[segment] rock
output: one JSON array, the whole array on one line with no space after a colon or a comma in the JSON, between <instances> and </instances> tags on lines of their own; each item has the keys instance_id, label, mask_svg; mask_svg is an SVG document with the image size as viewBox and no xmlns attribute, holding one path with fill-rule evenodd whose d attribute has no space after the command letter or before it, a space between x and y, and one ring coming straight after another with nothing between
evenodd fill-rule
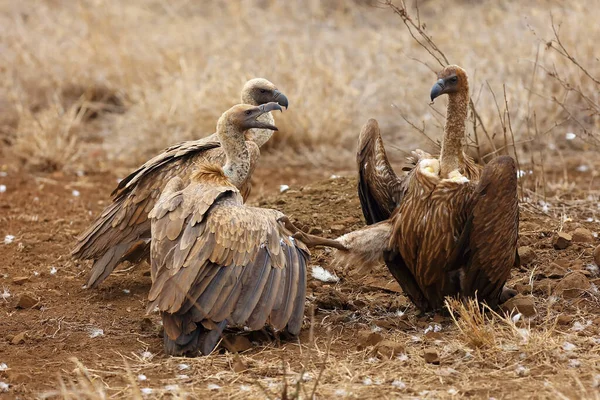
<instances>
[{"instance_id":1,"label":"rock","mask_svg":"<svg viewBox=\"0 0 600 400\"><path fill-rule=\"evenodd\" d=\"M321 227L319 226L313 226L315 227L311 227L308 232L309 234L318 235L323 233L323 231Z\"/></svg>"},{"instance_id":2,"label":"rock","mask_svg":"<svg viewBox=\"0 0 600 400\"><path fill-rule=\"evenodd\" d=\"M575 298L581 295L584 291L589 289L591 285L589 281L585 275L580 272L576 271L570 273L563 278L560 282L558 282L554 289L554 293L562 296L566 298Z\"/></svg>"},{"instance_id":3,"label":"rock","mask_svg":"<svg viewBox=\"0 0 600 400\"><path fill-rule=\"evenodd\" d=\"M567 274L567 269L556 263L552 262L552 263L542 266L538 271L538 276L553 279L561 278Z\"/></svg>"},{"instance_id":4,"label":"rock","mask_svg":"<svg viewBox=\"0 0 600 400\"><path fill-rule=\"evenodd\" d=\"M341 292L332 288L327 288L323 287L323 292L318 295L315 302L317 307L323 309L347 309L349 305L349 301L347 296Z\"/></svg>"},{"instance_id":5,"label":"rock","mask_svg":"<svg viewBox=\"0 0 600 400\"><path fill-rule=\"evenodd\" d=\"M600 266L600 245L599 245L594 249L593 253L593 257L594 261L597 266Z\"/></svg>"},{"instance_id":6,"label":"rock","mask_svg":"<svg viewBox=\"0 0 600 400\"><path fill-rule=\"evenodd\" d=\"M236 357L233 363L233 368L234 372L239 373L246 371L248 368L244 363L239 357Z\"/></svg>"},{"instance_id":7,"label":"rock","mask_svg":"<svg viewBox=\"0 0 600 400\"><path fill-rule=\"evenodd\" d=\"M515 284L514 287L519 293L524 295L531 294L532 290L531 285L525 284Z\"/></svg>"},{"instance_id":8,"label":"rock","mask_svg":"<svg viewBox=\"0 0 600 400\"><path fill-rule=\"evenodd\" d=\"M331 226L330 229L333 234L340 235L344 233L345 233L345 226L341 224L335 224Z\"/></svg>"},{"instance_id":9,"label":"rock","mask_svg":"<svg viewBox=\"0 0 600 400\"><path fill-rule=\"evenodd\" d=\"M13 345L18 345L25 342L26 336L26 332L21 332L13 337L11 342L12 342Z\"/></svg>"},{"instance_id":10,"label":"rock","mask_svg":"<svg viewBox=\"0 0 600 400\"><path fill-rule=\"evenodd\" d=\"M144 317L140 323L140 327L142 332L150 332L154 331L154 325L151 319L147 317Z\"/></svg>"},{"instance_id":11,"label":"rock","mask_svg":"<svg viewBox=\"0 0 600 400\"><path fill-rule=\"evenodd\" d=\"M534 284L534 292L536 293L540 293L546 295L552 294L554 286L556 285L556 281L549 279L546 278L539 281L535 281Z\"/></svg>"},{"instance_id":12,"label":"rock","mask_svg":"<svg viewBox=\"0 0 600 400\"><path fill-rule=\"evenodd\" d=\"M521 265L528 265L534 261L536 257L536 253L535 252L531 247L527 246L522 246L518 248L518 252Z\"/></svg>"},{"instance_id":13,"label":"rock","mask_svg":"<svg viewBox=\"0 0 600 400\"><path fill-rule=\"evenodd\" d=\"M576 228L572 233L571 231L572 240L573 242L588 243L594 242L594 238L592 232L585 228L583 228L579 227L581 228Z\"/></svg>"},{"instance_id":14,"label":"rock","mask_svg":"<svg viewBox=\"0 0 600 400\"><path fill-rule=\"evenodd\" d=\"M224 346L229 352L233 353L237 353L242 352L251 348L252 348L252 344L250 340L246 336L240 335L231 335L226 337L226 340L223 340Z\"/></svg>"},{"instance_id":15,"label":"rock","mask_svg":"<svg viewBox=\"0 0 600 400\"><path fill-rule=\"evenodd\" d=\"M383 336L377 332L373 332L369 330L359 331L358 335L357 346L357 350L362 350L370 346L375 346L383 340Z\"/></svg>"},{"instance_id":16,"label":"rock","mask_svg":"<svg viewBox=\"0 0 600 400\"><path fill-rule=\"evenodd\" d=\"M571 245L572 241L572 237L571 235L564 232L560 232L554 237L553 242L553 247L558 250L566 249L567 247Z\"/></svg>"},{"instance_id":17,"label":"rock","mask_svg":"<svg viewBox=\"0 0 600 400\"><path fill-rule=\"evenodd\" d=\"M19 297L17 301L16 308L24 309L28 309L33 308L39 303L39 299L38 299L31 295L26 293L24 293Z\"/></svg>"},{"instance_id":18,"label":"rock","mask_svg":"<svg viewBox=\"0 0 600 400\"><path fill-rule=\"evenodd\" d=\"M432 364L439 365L440 361L438 353L434 348L426 348L424 351L423 356L426 362Z\"/></svg>"},{"instance_id":19,"label":"rock","mask_svg":"<svg viewBox=\"0 0 600 400\"><path fill-rule=\"evenodd\" d=\"M572 322L574 318L570 315L564 314L562 314L558 316L557 320L557 324L562 325L568 325Z\"/></svg>"},{"instance_id":20,"label":"rock","mask_svg":"<svg viewBox=\"0 0 600 400\"><path fill-rule=\"evenodd\" d=\"M501 307L505 312L512 313L515 309L524 316L529 317L534 316L536 313L535 305L533 299L534 298L517 295L504 303Z\"/></svg>"},{"instance_id":21,"label":"rock","mask_svg":"<svg viewBox=\"0 0 600 400\"><path fill-rule=\"evenodd\" d=\"M375 346L374 352L376 356L378 356L384 359L391 359L400 354L405 352L405 348L402 344L389 340L383 340Z\"/></svg>"},{"instance_id":22,"label":"rock","mask_svg":"<svg viewBox=\"0 0 600 400\"><path fill-rule=\"evenodd\" d=\"M22 285L28 281L29 281L29 277L27 276L20 276L22 277L17 277L13 278L12 282L17 285Z\"/></svg>"}]
</instances>

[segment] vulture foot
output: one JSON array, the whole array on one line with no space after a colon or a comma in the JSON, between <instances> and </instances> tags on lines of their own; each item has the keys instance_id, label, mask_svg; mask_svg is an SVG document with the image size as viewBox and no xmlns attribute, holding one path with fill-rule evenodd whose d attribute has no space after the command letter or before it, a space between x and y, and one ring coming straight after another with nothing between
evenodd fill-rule
<instances>
[{"instance_id":1,"label":"vulture foot","mask_svg":"<svg viewBox=\"0 0 600 400\"><path fill-rule=\"evenodd\" d=\"M302 242L309 248L318 246L322 246L329 247L344 251L348 249L341 243L333 239L329 239L314 235L310 234L304 232L298 228L291 222L287 216L284 216L279 219L280 222L284 224L285 228L292 232L292 237Z\"/></svg>"}]
</instances>

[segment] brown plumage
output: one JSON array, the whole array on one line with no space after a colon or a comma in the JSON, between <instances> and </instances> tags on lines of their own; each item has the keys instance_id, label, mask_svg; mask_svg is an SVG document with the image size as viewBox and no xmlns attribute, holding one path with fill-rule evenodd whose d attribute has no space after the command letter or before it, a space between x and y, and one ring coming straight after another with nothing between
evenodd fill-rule
<instances>
[{"instance_id":1,"label":"brown plumage","mask_svg":"<svg viewBox=\"0 0 600 400\"><path fill-rule=\"evenodd\" d=\"M188 186L178 176L170 180L150 214L152 239L151 246L152 287L149 294L148 312L158 307L161 313L165 331L164 340L166 353L171 355L194 354L198 352L208 354L214 349L226 327L247 327L253 330L261 329L267 324L277 331L285 329L295 335L299 333L303 320L306 286L306 267L309 257L308 249L301 241L293 239L286 227L287 218L279 211L246 206L239 191L231 181L236 175L229 172L227 162L223 171L219 165L203 164L198 166ZM245 114L230 110L221 118L227 120L227 126L234 128ZM245 145L240 129L238 145Z\"/></svg>"},{"instance_id":2,"label":"brown plumage","mask_svg":"<svg viewBox=\"0 0 600 400\"><path fill-rule=\"evenodd\" d=\"M163 188L170 179L178 175L187 184L194 169L196 163L207 161L221 165L225 164L225 153L215 133L202 139L180 143L165 149L162 153L151 159L120 182L111 195L113 199L91 226L78 237L78 242L71 254L75 259L94 259L86 286L90 288L98 286L114 269L122 261L139 262L149 257L150 235L150 224L148 214L155 204ZM287 108L288 100L272 83L264 79L256 78L247 82L242 91L241 99L242 103L256 106L270 102L275 102ZM250 179L260 153L258 149L272 136L272 129L253 129L246 132L246 138L256 145L250 147L251 159L249 172L240 184L239 188L244 199L248 198L251 188ZM274 121L270 112L260 116L260 121L272 125Z\"/></svg>"},{"instance_id":3,"label":"brown plumage","mask_svg":"<svg viewBox=\"0 0 600 400\"><path fill-rule=\"evenodd\" d=\"M468 101L467 74L458 66L449 66L442 71L432 91L432 99L446 92L450 97L444 139L439 160L424 152L414 152L415 164L405 177L397 177L389 167L375 120L369 121L361 134L365 138L370 130L370 138L362 142L371 144L362 147L367 155L363 163L359 165L359 195L367 223L373 225L341 237L337 240L349 250L337 253L346 262L359 261L368 263L382 258L392 274L412 301L423 311L443 308L444 296L476 297L494 308L501 299L502 290L513 266L517 263L518 207L516 168L513 159L507 156L499 157L487 164L481 173L463 158L462 145Z\"/></svg>"}]
</instances>

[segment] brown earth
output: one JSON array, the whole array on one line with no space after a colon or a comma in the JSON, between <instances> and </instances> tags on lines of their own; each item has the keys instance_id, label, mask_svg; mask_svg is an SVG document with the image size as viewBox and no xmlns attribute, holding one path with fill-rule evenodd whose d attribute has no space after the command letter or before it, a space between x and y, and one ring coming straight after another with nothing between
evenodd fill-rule
<instances>
[{"instance_id":1,"label":"brown earth","mask_svg":"<svg viewBox=\"0 0 600 400\"><path fill-rule=\"evenodd\" d=\"M288 399L298 392L301 398L309 398L315 382L317 398L458 398L578 398L599 396L600 364L600 313L598 269L593 261L593 251L600 241L592 233L600 231L597 196L588 198L599 189L588 176L569 170L571 188L553 195L549 211L529 201L521 204L520 242L527 264L514 271L510 282L521 294L516 305L523 315L520 319L490 315L485 322L469 326L466 312L458 307L455 312L465 316L457 321L438 315L420 315L409 302L383 265L363 274L333 264L330 250L314 250L311 262L338 275L338 283L325 283L310 277L305 325L299 340L274 340L251 335L252 346L238 356L224 351L196 359L164 357L158 314L145 315L145 297L151 285L147 264L123 266L97 290L82 290L89 264L72 261L68 255L76 237L104 207L118 177L112 174L33 174L5 164L0 181L7 188L0 196L0 381L9 385L1 398L31 398L60 389L59 381L66 382L61 395L65 398L102 398L96 392L115 397L209 396L232 398L282 398L283 382L288 382ZM363 225L354 178L338 177L318 181L308 174L292 181L297 171L259 170L251 203L281 209L302 227L332 238ZM557 232L572 232L577 228L588 228L591 242L569 242L564 250L554 248ZM290 190L278 194L278 185L288 183Z\"/></svg>"}]
</instances>

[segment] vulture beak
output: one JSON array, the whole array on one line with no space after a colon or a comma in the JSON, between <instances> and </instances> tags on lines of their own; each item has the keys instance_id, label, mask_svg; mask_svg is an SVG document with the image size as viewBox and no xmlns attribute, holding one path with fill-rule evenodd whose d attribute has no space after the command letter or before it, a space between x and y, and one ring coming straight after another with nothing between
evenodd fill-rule
<instances>
[{"instance_id":1,"label":"vulture beak","mask_svg":"<svg viewBox=\"0 0 600 400\"><path fill-rule=\"evenodd\" d=\"M443 79L439 79L433 86L430 93L430 97L432 102L436 98L442 94L443 94L445 88L445 84Z\"/></svg>"},{"instance_id":2,"label":"vulture beak","mask_svg":"<svg viewBox=\"0 0 600 400\"><path fill-rule=\"evenodd\" d=\"M272 111L277 110L282 111L282 107L278 104L274 102L271 102L258 106L259 113L253 118L252 124L252 128L267 129L277 131L279 129L275 126L258 120L257 118L262 115Z\"/></svg>"},{"instance_id":3,"label":"vulture beak","mask_svg":"<svg viewBox=\"0 0 600 400\"><path fill-rule=\"evenodd\" d=\"M282 93L278 90L274 90L274 98L279 105L288 109L288 105L289 105L287 97Z\"/></svg>"}]
</instances>

